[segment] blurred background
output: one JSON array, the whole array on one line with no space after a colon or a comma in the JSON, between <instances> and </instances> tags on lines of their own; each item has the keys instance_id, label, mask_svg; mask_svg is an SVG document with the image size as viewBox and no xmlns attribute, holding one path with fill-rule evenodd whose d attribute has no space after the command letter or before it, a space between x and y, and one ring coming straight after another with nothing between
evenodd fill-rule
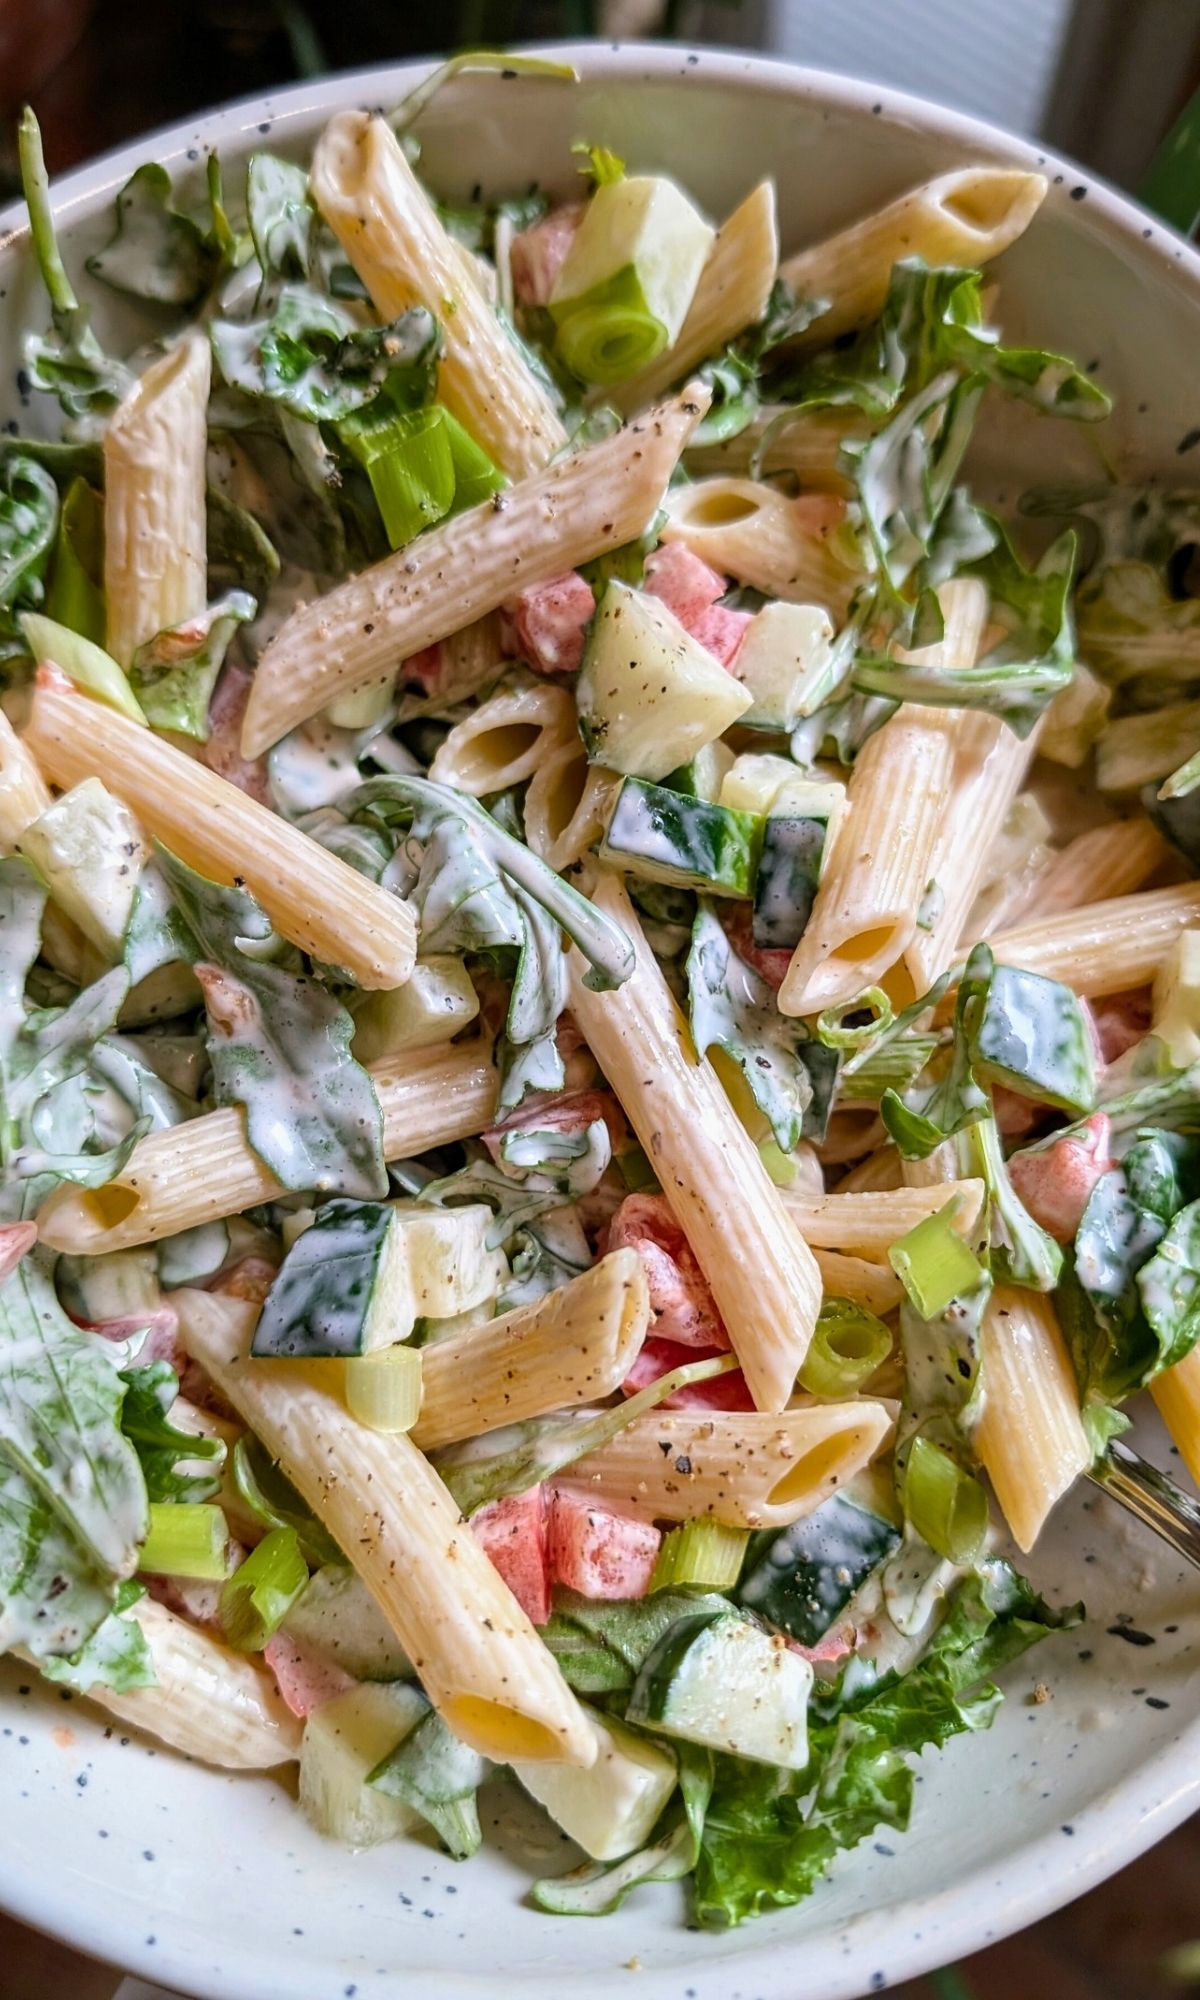
<instances>
[{"instance_id":1,"label":"blurred background","mask_svg":"<svg viewBox=\"0 0 1200 2000\"><path fill-rule=\"evenodd\" d=\"M0 0L0 107L6 131L0 171L12 176L11 117L25 97L35 95L52 169L57 170L200 107L316 73L467 46L583 36L676 38L750 48L906 88L1046 140L1122 186L1136 186L1164 132L1200 82L1200 0L822 0L442 0L427 6L408 0L176 0L157 8L139 0Z\"/></svg>"},{"instance_id":2,"label":"blurred background","mask_svg":"<svg viewBox=\"0 0 1200 2000\"><path fill-rule=\"evenodd\" d=\"M167 0L0 0L0 201L16 190L13 119L26 98L35 100L53 172L208 105L317 74L450 49L583 37L676 39L745 48L891 84L1042 139L1121 186L1137 190L1160 143L1200 85L1200 0L440 0L433 7L406 0ZM956 1968L892 1990L901 2000L1161 2000L1200 1984L1200 1847L1200 1819L1123 1873L1052 1919ZM0 2000L110 2000L117 1979L0 1918Z\"/></svg>"}]
</instances>

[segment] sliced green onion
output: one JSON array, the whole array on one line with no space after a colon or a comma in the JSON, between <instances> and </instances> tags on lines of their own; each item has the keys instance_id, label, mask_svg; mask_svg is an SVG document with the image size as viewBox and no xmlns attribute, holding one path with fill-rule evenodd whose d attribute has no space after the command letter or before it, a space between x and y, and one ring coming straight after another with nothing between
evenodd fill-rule
<instances>
[{"instance_id":1,"label":"sliced green onion","mask_svg":"<svg viewBox=\"0 0 1200 2000\"><path fill-rule=\"evenodd\" d=\"M451 442L444 411L437 404L414 411L399 411L383 396L365 410L343 420L336 426L341 441L366 469L392 549L403 547L424 529L444 518L453 506L456 484Z\"/></svg>"},{"instance_id":2,"label":"sliced green onion","mask_svg":"<svg viewBox=\"0 0 1200 2000\"><path fill-rule=\"evenodd\" d=\"M679 1586L696 1586L719 1590L731 1589L738 1582L750 1532L706 1518L696 1518L670 1530L663 1539L649 1587L651 1592Z\"/></svg>"},{"instance_id":3,"label":"sliced green onion","mask_svg":"<svg viewBox=\"0 0 1200 2000\"><path fill-rule=\"evenodd\" d=\"M363 1356L349 1357L345 1363L345 1400L350 1413L363 1425L377 1432L392 1434L410 1431L420 1415L422 1388L421 1356L418 1350L406 1345L394 1345Z\"/></svg>"},{"instance_id":4,"label":"sliced green onion","mask_svg":"<svg viewBox=\"0 0 1200 2000\"><path fill-rule=\"evenodd\" d=\"M882 1365L891 1351L893 1337L884 1323L864 1308L846 1299L827 1299L820 1313L810 1346L798 1378L803 1390L827 1400L840 1400L856 1394L866 1380Z\"/></svg>"},{"instance_id":5,"label":"sliced green onion","mask_svg":"<svg viewBox=\"0 0 1200 2000\"><path fill-rule=\"evenodd\" d=\"M935 1214L926 1217L888 1250L889 1261L919 1315L926 1320L938 1317L956 1297L973 1292L986 1275L982 1265L952 1226L961 1199L956 1196Z\"/></svg>"},{"instance_id":6,"label":"sliced green onion","mask_svg":"<svg viewBox=\"0 0 1200 2000\"><path fill-rule=\"evenodd\" d=\"M817 1036L824 1045L836 1048L857 1049L891 1026L894 1018L891 1003L886 993L880 987L870 987L850 1000L826 1009L818 1015ZM867 1022L852 1026L845 1025L846 1017L869 1009L873 1017Z\"/></svg>"},{"instance_id":7,"label":"sliced green onion","mask_svg":"<svg viewBox=\"0 0 1200 2000\"><path fill-rule=\"evenodd\" d=\"M397 135L402 135L417 119L432 99L447 83L463 72L498 72L505 75L522 75L562 81L578 82L578 73L572 65L507 51L467 50L453 56L436 68L403 99L388 121Z\"/></svg>"},{"instance_id":8,"label":"sliced green onion","mask_svg":"<svg viewBox=\"0 0 1200 2000\"><path fill-rule=\"evenodd\" d=\"M888 1088L900 1094L913 1084L941 1045L941 1036L932 1034L911 1034L882 1043L877 1049L867 1049L860 1064L854 1069L843 1066L838 1079L838 1099L851 1102L878 1101Z\"/></svg>"},{"instance_id":9,"label":"sliced green onion","mask_svg":"<svg viewBox=\"0 0 1200 2000\"><path fill-rule=\"evenodd\" d=\"M470 435L449 410L442 410L442 416L448 438L455 479L455 488L452 512L456 513L474 507L503 489L508 483L506 477L493 463L486 452Z\"/></svg>"},{"instance_id":10,"label":"sliced green onion","mask_svg":"<svg viewBox=\"0 0 1200 2000\"><path fill-rule=\"evenodd\" d=\"M577 141L571 147L572 154L581 157L582 162L578 171L590 180L594 188L614 184L625 177L626 165L623 159L608 148L583 141Z\"/></svg>"},{"instance_id":11,"label":"sliced green onion","mask_svg":"<svg viewBox=\"0 0 1200 2000\"><path fill-rule=\"evenodd\" d=\"M85 637L39 613L28 612L20 615L20 625L35 661L56 664L80 689L139 723L145 724L145 716L120 667L108 653Z\"/></svg>"},{"instance_id":12,"label":"sliced green onion","mask_svg":"<svg viewBox=\"0 0 1200 2000\"><path fill-rule=\"evenodd\" d=\"M211 1504L149 1503L149 1529L138 1560L141 1572L192 1579L216 1581L225 1578L228 1568L228 1528L222 1508Z\"/></svg>"},{"instance_id":13,"label":"sliced green onion","mask_svg":"<svg viewBox=\"0 0 1200 2000\"><path fill-rule=\"evenodd\" d=\"M989 1511L987 1496L980 1482L956 1463L944 1449L925 1437L916 1437L911 1446L904 1479L904 1508L916 1532L943 1558L960 1565L973 1562L982 1550L988 1529Z\"/></svg>"},{"instance_id":14,"label":"sliced green onion","mask_svg":"<svg viewBox=\"0 0 1200 2000\"><path fill-rule=\"evenodd\" d=\"M237 1499L253 1519L270 1528L287 1527L294 1529L302 1549L314 1566L345 1564L346 1559L338 1545L312 1513L257 1437L247 1432L234 1445L229 1467Z\"/></svg>"},{"instance_id":15,"label":"sliced green onion","mask_svg":"<svg viewBox=\"0 0 1200 2000\"><path fill-rule=\"evenodd\" d=\"M48 175L46 170L39 124L31 107L25 106L18 130L19 164L36 260L55 316L76 311L78 301L59 252L51 210Z\"/></svg>"},{"instance_id":16,"label":"sliced green onion","mask_svg":"<svg viewBox=\"0 0 1200 2000\"><path fill-rule=\"evenodd\" d=\"M308 1571L296 1533L292 1528L277 1528L271 1531L225 1583L220 1596L220 1620L228 1643L239 1651L259 1651L270 1639L308 1582Z\"/></svg>"},{"instance_id":17,"label":"sliced green onion","mask_svg":"<svg viewBox=\"0 0 1200 2000\"><path fill-rule=\"evenodd\" d=\"M565 366L582 382L604 385L618 383L642 371L668 346L669 328L649 311L636 267L630 263L573 302L557 329L557 350Z\"/></svg>"},{"instance_id":18,"label":"sliced green onion","mask_svg":"<svg viewBox=\"0 0 1200 2000\"><path fill-rule=\"evenodd\" d=\"M50 618L97 645L103 645L106 622L103 589L103 500L83 478L73 480L62 506L58 537L45 606Z\"/></svg>"}]
</instances>

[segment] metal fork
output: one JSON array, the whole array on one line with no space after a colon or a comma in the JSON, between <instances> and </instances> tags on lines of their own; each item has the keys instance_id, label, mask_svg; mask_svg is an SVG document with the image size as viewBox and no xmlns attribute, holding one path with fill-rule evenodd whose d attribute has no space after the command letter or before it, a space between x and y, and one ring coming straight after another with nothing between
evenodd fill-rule
<instances>
[{"instance_id":1,"label":"metal fork","mask_svg":"<svg viewBox=\"0 0 1200 2000\"><path fill-rule=\"evenodd\" d=\"M1100 1488L1151 1529L1188 1561L1200 1569L1200 1504L1124 1442L1114 1439L1087 1475Z\"/></svg>"}]
</instances>

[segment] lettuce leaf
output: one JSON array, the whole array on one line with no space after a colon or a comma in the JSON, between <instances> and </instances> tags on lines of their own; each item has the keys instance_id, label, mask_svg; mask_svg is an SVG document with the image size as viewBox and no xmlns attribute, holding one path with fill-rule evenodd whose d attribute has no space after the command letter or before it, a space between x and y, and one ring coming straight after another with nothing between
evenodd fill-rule
<instances>
[{"instance_id":1,"label":"lettuce leaf","mask_svg":"<svg viewBox=\"0 0 1200 2000\"><path fill-rule=\"evenodd\" d=\"M209 705L228 647L239 625L255 617L257 601L244 590L234 590L209 607L201 615L162 632L135 651L129 678L151 728L174 731L204 743L209 738Z\"/></svg>"},{"instance_id":2,"label":"lettuce leaf","mask_svg":"<svg viewBox=\"0 0 1200 2000\"><path fill-rule=\"evenodd\" d=\"M138 1454L150 1502L198 1503L215 1497L221 1486L221 1471L226 1455L224 1440L194 1435L171 1424L170 1411L179 1394L179 1378L167 1360L162 1360L122 1371L121 1378L126 1387L120 1426ZM180 1471L181 1464L208 1462L209 1472Z\"/></svg>"},{"instance_id":3,"label":"lettuce leaf","mask_svg":"<svg viewBox=\"0 0 1200 2000\"><path fill-rule=\"evenodd\" d=\"M217 368L227 385L308 423L339 422L373 401L385 386L407 407L422 404L432 390L441 337L437 322L424 308L414 307L386 326L365 326L345 307L306 283L288 282L280 288L269 313L252 320L213 319L208 328Z\"/></svg>"},{"instance_id":4,"label":"lettuce leaf","mask_svg":"<svg viewBox=\"0 0 1200 2000\"><path fill-rule=\"evenodd\" d=\"M141 1585L129 1580L119 1586L112 1609L82 1646L70 1655L47 1655L39 1661L41 1674L56 1684L69 1686L84 1694L99 1684L121 1694L158 1684L150 1650L140 1624L127 1613L146 1593Z\"/></svg>"},{"instance_id":5,"label":"lettuce leaf","mask_svg":"<svg viewBox=\"0 0 1200 2000\"><path fill-rule=\"evenodd\" d=\"M214 282L221 260L217 247L195 220L174 207L173 185L168 169L155 162L144 162L119 191L115 201L116 229L107 246L87 259L87 272L123 294L162 305L185 307L195 304Z\"/></svg>"}]
</instances>

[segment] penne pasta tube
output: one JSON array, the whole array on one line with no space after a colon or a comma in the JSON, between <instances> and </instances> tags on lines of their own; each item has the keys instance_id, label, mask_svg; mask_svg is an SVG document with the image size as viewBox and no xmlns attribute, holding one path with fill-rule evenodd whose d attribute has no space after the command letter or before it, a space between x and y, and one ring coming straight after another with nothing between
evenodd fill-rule
<instances>
[{"instance_id":1,"label":"penne pasta tube","mask_svg":"<svg viewBox=\"0 0 1200 2000\"><path fill-rule=\"evenodd\" d=\"M697 1054L620 880L599 871L591 898L631 939L637 956L633 975L615 991L597 994L586 985L587 964L576 949L570 955L571 1012L627 1115L708 1281L758 1410L778 1411L786 1405L810 1341L820 1304L820 1278L814 1258L794 1224L710 1064Z\"/></svg>"},{"instance_id":2,"label":"penne pasta tube","mask_svg":"<svg viewBox=\"0 0 1200 2000\"><path fill-rule=\"evenodd\" d=\"M954 961L960 945L976 942L963 933L1009 808L1023 783L1036 746L1036 732L1023 742L997 717L978 711L945 711L952 717L953 773L942 807L929 860L929 877L939 891L928 930L916 929L888 983L894 999L902 1006L926 991Z\"/></svg>"},{"instance_id":3,"label":"penne pasta tube","mask_svg":"<svg viewBox=\"0 0 1200 2000\"><path fill-rule=\"evenodd\" d=\"M4 713L0 709L0 852L11 853L26 830L52 804L51 794L31 753Z\"/></svg>"},{"instance_id":4,"label":"penne pasta tube","mask_svg":"<svg viewBox=\"0 0 1200 2000\"><path fill-rule=\"evenodd\" d=\"M256 669L243 727L242 754L255 757L327 703L496 608L526 586L542 582L641 535L655 516L686 441L708 405L709 391L698 383L600 443L566 457L485 504L453 517L289 617L264 651Z\"/></svg>"},{"instance_id":5,"label":"penne pasta tube","mask_svg":"<svg viewBox=\"0 0 1200 2000\"><path fill-rule=\"evenodd\" d=\"M1166 859L1172 851L1149 819L1141 818L1100 825L1080 834L1056 854L1036 885L1035 910L1039 923L1056 911L1074 910L1099 900L1123 896L1136 890Z\"/></svg>"},{"instance_id":6,"label":"penne pasta tube","mask_svg":"<svg viewBox=\"0 0 1200 2000\"><path fill-rule=\"evenodd\" d=\"M557 412L481 288L476 268L445 230L430 199L410 167L398 140L382 117L358 110L335 114L318 141L312 160L311 187L316 204L366 288L382 321L390 322L411 306L422 305L441 323L444 344L438 372L438 396L500 469L515 480L541 470L568 442Z\"/></svg>"},{"instance_id":7,"label":"penne pasta tube","mask_svg":"<svg viewBox=\"0 0 1200 2000\"><path fill-rule=\"evenodd\" d=\"M846 1299L861 1305L878 1316L882 1316L898 1307L904 1296L902 1284L889 1265L819 1247L813 1249L825 1297Z\"/></svg>"},{"instance_id":8,"label":"penne pasta tube","mask_svg":"<svg viewBox=\"0 0 1200 2000\"><path fill-rule=\"evenodd\" d=\"M357 1424L328 1385L330 1372L320 1364L253 1360L248 1353L257 1307L199 1292L175 1293L184 1346L248 1423L346 1553L412 1661L427 1695L454 1734L493 1760L547 1759L587 1766L595 1759L595 1738L578 1703L534 1628L469 1528L438 1475L407 1434L380 1435Z\"/></svg>"},{"instance_id":9,"label":"penne pasta tube","mask_svg":"<svg viewBox=\"0 0 1200 2000\"><path fill-rule=\"evenodd\" d=\"M63 1182L43 1206L38 1216L40 1237L52 1248L90 1257L151 1242L240 1212L286 1192L248 1144L242 1112L230 1107L206 1113L186 1123L147 1135L137 1143L119 1175L93 1190ZM383 1119L383 1151L388 1160L404 1157L484 1131L494 1118L498 1080L486 1049L477 1041L397 1056L370 1068Z\"/></svg>"},{"instance_id":10,"label":"penne pasta tube","mask_svg":"<svg viewBox=\"0 0 1200 2000\"><path fill-rule=\"evenodd\" d=\"M211 349L203 329L192 329L147 369L114 412L104 436L104 567L107 650L127 672L136 649L163 631L203 612L207 603L206 505L207 410L211 371Z\"/></svg>"},{"instance_id":11,"label":"penne pasta tube","mask_svg":"<svg viewBox=\"0 0 1200 2000\"><path fill-rule=\"evenodd\" d=\"M997 1288L987 1309L982 1336L983 1409L974 1437L978 1456L989 1477L1010 1530L1023 1552L1031 1550L1052 1508L1091 1463L1093 1454L1082 1423L1076 1379L1049 1299L1041 1294L1013 1287Z\"/></svg>"},{"instance_id":12,"label":"penne pasta tube","mask_svg":"<svg viewBox=\"0 0 1200 2000\"><path fill-rule=\"evenodd\" d=\"M766 427L783 412L781 407L764 409L742 432L723 442L690 447L687 456L688 469L696 474L754 476L755 470L768 477L780 473L793 473L802 489L829 491L849 498L855 490L841 463L843 444L864 441L871 434L868 418L850 409L796 409L767 444L756 467L755 463Z\"/></svg>"},{"instance_id":13,"label":"penne pasta tube","mask_svg":"<svg viewBox=\"0 0 1200 2000\"><path fill-rule=\"evenodd\" d=\"M958 265L974 268L998 255L1025 231L1044 199L1049 184L1042 175L1017 168L974 166L951 171L915 188L837 234L783 261L778 274L799 298L829 301L828 306L797 339L799 344L821 346L877 317L885 302L894 263L916 257L931 266Z\"/></svg>"},{"instance_id":14,"label":"penne pasta tube","mask_svg":"<svg viewBox=\"0 0 1200 2000\"><path fill-rule=\"evenodd\" d=\"M624 1248L603 1258L593 1268L529 1305L422 1348L422 1405L412 1439L426 1451L573 1404L583 1404L615 1392L627 1374L648 1330L650 1307L645 1269L636 1251Z\"/></svg>"},{"instance_id":15,"label":"penne pasta tube","mask_svg":"<svg viewBox=\"0 0 1200 2000\"><path fill-rule=\"evenodd\" d=\"M1100 997L1148 983L1182 931L1200 921L1200 883L1192 882L1101 901L999 933L989 940L997 960L1062 982L1086 997Z\"/></svg>"},{"instance_id":16,"label":"penne pasta tube","mask_svg":"<svg viewBox=\"0 0 1200 2000\"><path fill-rule=\"evenodd\" d=\"M931 878L939 828L954 767L957 712L904 704L871 736L859 754L849 782L845 812L808 921L778 994L781 1013L805 1016L850 999L882 978L903 956L917 933L917 918ZM899 657L939 665L973 665L986 615L987 593L975 579L944 584L940 592L945 636L934 645Z\"/></svg>"},{"instance_id":17,"label":"penne pasta tube","mask_svg":"<svg viewBox=\"0 0 1200 2000\"><path fill-rule=\"evenodd\" d=\"M781 1192L785 1207L811 1247L831 1249L877 1261L886 1260L888 1249L913 1227L957 1198L958 1206L952 1222L955 1232L968 1239L973 1234L982 1212L985 1190L981 1179L958 1179L930 1187L899 1187L888 1191L836 1192L815 1198L785 1189Z\"/></svg>"},{"instance_id":18,"label":"penne pasta tube","mask_svg":"<svg viewBox=\"0 0 1200 2000\"><path fill-rule=\"evenodd\" d=\"M831 495L794 500L768 484L747 478L716 477L677 487L668 497L662 540L680 540L713 567L777 599L824 605L841 621L861 576L855 566L858 557L843 532L845 505Z\"/></svg>"},{"instance_id":19,"label":"penne pasta tube","mask_svg":"<svg viewBox=\"0 0 1200 2000\"><path fill-rule=\"evenodd\" d=\"M404 984L415 962L416 924L413 909L231 783L151 731L78 690L55 667L41 666L25 739L47 775L64 787L96 774L130 807L144 827L193 868L227 886L238 880L254 894L282 936L322 961L344 968L361 988L388 989Z\"/></svg>"},{"instance_id":20,"label":"penne pasta tube","mask_svg":"<svg viewBox=\"0 0 1200 2000\"><path fill-rule=\"evenodd\" d=\"M583 745L576 732L575 739L551 751L535 771L526 792L523 807L526 840L534 852L559 872L577 863L602 834L621 783L621 776L589 762Z\"/></svg>"},{"instance_id":21,"label":"penne pasta tube","mask_svg":"<svg viewBox=\"0 0 1200 2000\"><path fill-rule=\"evenodd\" d=\"M429 768L428 777L479 798L528 781L552 754L566 746L580 744L574 698L568 688L545 682L532 682L496 691L449 731Z\"/></svg>"},{"instance_id":22,"label":"penne pasta tube","mask_svg":"<svg viewBox=\"0 0 1200 2000\"><path fill-rule=\"evenodd\" d=\"M571 1464L561 1482L643 1519L682 1521L708 1515L728 1525L753 1529L782 1527L814 1511L878 1453L892 1432L893 1418L887 1405L864 1397L783 1410L782 1414L660 1411L633 1420L605 1446Z\"/></svg>"},{"instance_id":23,"label":"penne pasta tube","mask_svg":"<svg viewBox=\"0 0 1200 2000\"><path fill-rule=\"evenodd\" d=\"M894 1146L890 1142L867 1156L847 1172L838 1183L838 1193L843 1194L893 1190L908 1184L901 1170L903 1164Z\"/></svg>"},{"instance_id":24,"label":"penne pasta tube","mask_svg":"<svg viewBox=\"0 0 1200 2000\"><path fill-rule=\"evenodd\" d=\"M142 1627L158 1684L121 1693L99 1684L87 1691L87 1699L131 1726L204 1763L228 1769L269 1769L297 1759L303 1725L283 1703L272 1675L250 1655L234 1651L208 1633L148 1597L139 1600L128 1614ZM20 1647L17 1657L39 1664Z\"/></svg>"},{"instance_id":25,"label":"penne pasta tube","mask_svg":"<svg viewBox=\"0 0 1200 2000\"><path fill-rule=\"evenodd\" d=\"M1200 1349L1194 1348L1184 1359L1155 1377L1150 1386L1153 1399L1171 1437L1193 1481L1200 1484Z\"/></svg>"},{"instance_id":26,"label":"penne pasta tube","mask_svg":"<svg viewBox=\"0 0 1200 2000\"><path fill-rule=\"evenodd\" d=\"M617 408L629 412L656 398L763 316L774 284L778 260L778 240L774 183L765 180L749 194L718 231L676 342L647 370L608 393Z\"/></svg>"}]
</instances>

